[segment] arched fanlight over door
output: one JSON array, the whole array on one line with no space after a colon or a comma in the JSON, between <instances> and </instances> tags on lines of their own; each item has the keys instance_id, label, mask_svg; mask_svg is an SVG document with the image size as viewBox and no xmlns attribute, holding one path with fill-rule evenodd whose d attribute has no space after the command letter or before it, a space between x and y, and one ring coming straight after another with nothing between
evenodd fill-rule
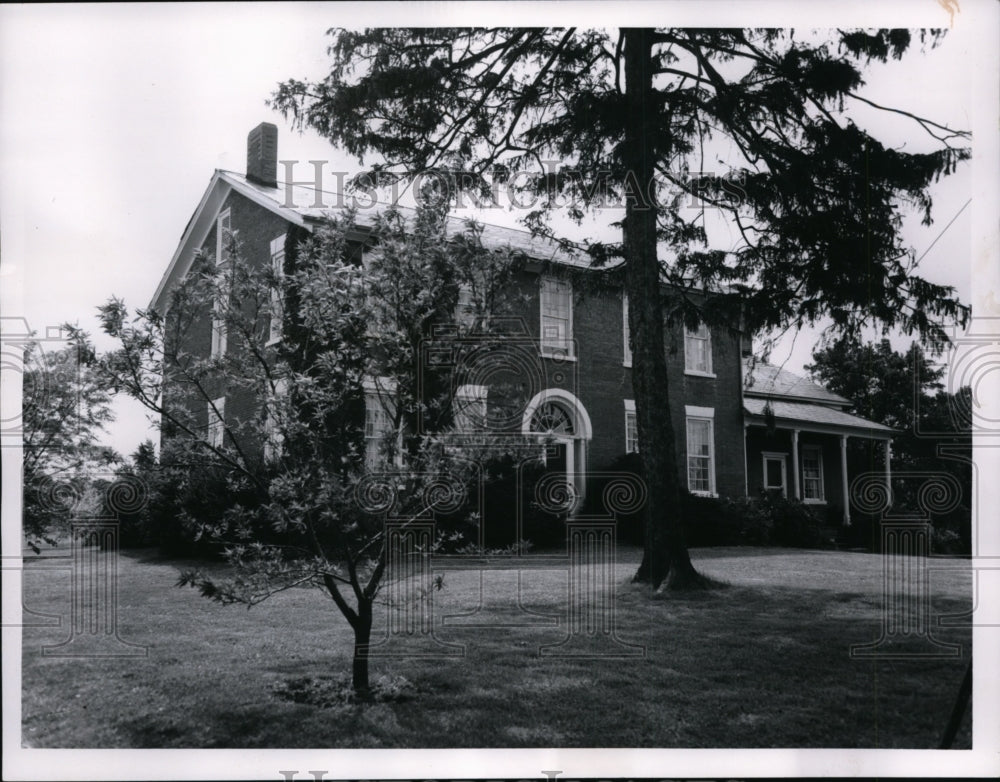
<instances>
[{"instance_id":1,"label":"arched fanlight over door","mask_svg":"<svg viewBox=\"0 0 1000 782\"><path fill-rule=\"evenodd\" d=\"M569 412L559 404L547 400L538 406L531 418L530 425L530 432L556 435L571 436L575 435L575 429L573 419Z\"/></svg>"}]
</instances>

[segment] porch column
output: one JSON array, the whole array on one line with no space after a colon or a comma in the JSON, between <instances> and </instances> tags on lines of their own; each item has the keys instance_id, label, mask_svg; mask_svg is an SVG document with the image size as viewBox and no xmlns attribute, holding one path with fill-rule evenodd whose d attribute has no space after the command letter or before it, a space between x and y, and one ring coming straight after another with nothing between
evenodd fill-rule
<instances>
[{"instance_id":1,"label":"porch column","mask_svg":"<svg viewBox=\"0 0 1000 782\"><path fill-rule=\"evenodd\" d=\"M792 429L792 462L793 484L793 499L797 501L801 499L800 488L799 452L798 445L799 429Z\"/></svg>"},{"instance_id":2,"label":"porch column","mask_svg":"<svg viewBox=\"0 0 1000 782\"><path fill-rule=\"evenodd\" d=\"M891 440L884 440L884 459L885 475L887 498L891 506L892 500L891 467Z\"/></svg>"},{"instance_id":3,"label":"porch column","mask_svg":"<svg viewBox=\"0 0 1000 782\"><path fill-rule=\"evenodd\" d=\"M850 504L848 480L847 465L847 435L841 435L840 440L842 490L843 512L843 524L847 527L850 523Z\"/></svg>"}]
</instances>

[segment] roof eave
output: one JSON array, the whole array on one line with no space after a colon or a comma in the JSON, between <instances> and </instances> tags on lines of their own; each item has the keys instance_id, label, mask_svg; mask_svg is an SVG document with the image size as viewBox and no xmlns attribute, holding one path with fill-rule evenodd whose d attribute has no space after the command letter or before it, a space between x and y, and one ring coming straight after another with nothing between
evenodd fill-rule
<instances>
[{"instance_id":1,"label":"roof eave","mask_svg":"<svg viewBox=\"0 0 1000 782\"><path fill-rule=\"evenodd\" d=\"M216 215L230 193L235 190L260 206L297 225L307 227L305 219L293 209L285 209L240 180L231 177L224 171L216 169L200 201L188 223L168 266L159 283L149 305L151 309L161 312L165 309L166 297L170 288L186 276L194 260L194 252L203 245L205 239L214 224Z\"/></svg>"},{"instance_id":2,"label":"roof eave","mask_svg":"<svg viewBox=\"0 0 1000 782\"><path fill-rule=\"evenodd\" d=\"M868 427L818 423L796 419L776 416L774 420L775 427L783 429L796 429L824 434L841 434L849 436L863 436L868 439L879 440L889 440L899 432L888 428L873 429ZM746 425L755 425L768 426L765 416L743 410Z\"/></svg>"}]
</instances>

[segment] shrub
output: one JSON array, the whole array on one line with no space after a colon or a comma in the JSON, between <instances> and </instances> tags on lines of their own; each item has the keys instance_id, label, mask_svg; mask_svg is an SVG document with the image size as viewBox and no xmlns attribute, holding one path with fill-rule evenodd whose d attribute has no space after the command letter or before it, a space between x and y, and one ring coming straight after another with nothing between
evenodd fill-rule
<instances>
[{"instance_id":1,"label":"shrub","mask_svg":"<svg viewBox=\"0 0 1000 782\"><path fill-rule=\"evenodd\" d=\"M565 541L565 515L548 512L535 501L535 490L539 480L547 473L546 468L540 462L520 460L514 456L504 455L483 461L483 469L485 482L481 523L483 527L483 543L489 549L502 549L517 543L519 538L541 547L560 545ZM470 501L460 512L467 517L478 509L473 506L475 493L469 492ZM520 513L521 529L516 525Z\"/></svg>"},{"instance_id":2,"label":"shrub","mask_svg":"<svg viewBox=\"0 0 1000 782\"><path fill-rule=\"evenodd\" d=\"M825 542L822 534L820 520L812 510L804 503L783 497L777 492L765 492L759 500L764 512L770 518L772 526L770 543L777 546L813 548L822 546Z\"/></svg>"}]
</instances>

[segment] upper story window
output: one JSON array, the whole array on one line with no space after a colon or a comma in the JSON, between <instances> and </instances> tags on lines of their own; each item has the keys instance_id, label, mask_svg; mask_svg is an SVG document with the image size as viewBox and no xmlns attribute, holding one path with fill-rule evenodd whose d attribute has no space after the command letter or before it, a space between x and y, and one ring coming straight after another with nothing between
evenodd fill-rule
<instances>
[{"instance_id":1,"label":"upper story window","mask_svg":"<svg viewBox=\"0 0 1000 782\"><path fill-rule=\"evenodd\" d=\"M458 388L455 394L453 411L454 424L457 432L471 432L480 431L487 427L487 387L482 385L463 385Z\"/></svg>"},{"instance_id":2,"label":"upper story window","mask_svg":"<svg viewBox=\"0 0 1000 782\"><path fill-rule=\"evenodd\" d=\"M227 209L220 213L217 219L216 233L217 242L216 263L222 265L230 260L230 244L232 236L231 219L230 210Z\"/></svg>"},{"instance_id":3,"label":"upper story window","mask_svg":"<svg viewBox=\"0 0 1000 782\"><path fill-rule=\"evenodd\" d=\"M274 282L270 292L269 319L269 329L268 342L272 343L280 340L282 336L282 320L283 316L282 281L284 276L285 248L286 234L283 234L270 242L270 264Z\"/></svg>"},{"instance_id":4,"label":"upper story window","mask_svg":"<svg viewBox=\"0 0 1000 782\"><path fill-rule=\"evenodd\" d=\"M690 406L686 406L686 432L687 454L688 488L691 493L704 495L716 495L716 489L714 455L714 409Z\"/></svg>"},{"instance_id":5,"label":"upper story window","mask_svg":"<svg viewBox=\"0 0 1000 782\"><path fill-rule=\"evenodd\" d=\"M393 432L392 418L390 414L390 404L387 397L370 389L366 394L364 439L365 437L365 464L370 469L386 463L386 448L388 444L387 439Z\"/></svg>"},{"instance_id":6,"label":"upper story window","mask_svg":"<svg viewBox=\"0 0 1000 782\"><path fill-rule=\"evenodd\" d=\"M803 446L801 462L802 472L802 499L807 502L824 502L822 449L818 446Z\"/></svg>"},{"instance_id":7,"label":"upper story window","mask_svg":"<svg viewBox=\"0 0 1000 782\"><path fill-rule=\"evenodd\" d=\"M458 325L468 329L474 328L477 317L476 304L472 287L466 284L460 284L458 291L458 298L455 311L455 321Z\"/></svg>"},{"instance_id":8,"label":"upper story window","mask_svg":"<svg viewBox=\"0 0 1000 782\"><path fill-rule=\"evenodd\" d=\"M566 357L573 357L573 297L572 286L569 281L548 277L542 277L540 287L541 337L541 350L543 355Z\"/></svg>"},{"instance_id":9,"label":"upper story window","mask_svg":"<svg viewBox=\"0 0 1000 782\"><path fill-rule=\"evenodd\" d=\"M632 367L632 358L631 339L629 319L629 303L627 295L623 293L622 300L623 326L623 365L627 367Z\"/></svg>"},{"instance_id":10,"label":"upper story window","mask_svg":"<svg viewBox=\"0 0 1000 782\"><path fill-rule=\"evenodd\" d=\"M224 304L217 302L216 307L213 309L211 323L211 352L210 354L212 359L220 359L226 354L227 346L227 327L225 319Z\"/></svg>"},{"instance_id":11,"label":"upper story window","mask_svg":"<svg viewBox=\"0 0 1000 782\"><path fill-rule=\"evenodd\" d=\"M276 381L273 394L269 400L266 407L263 431L263 454L265 461L271 461L277 458L281 454L284 442L284 437L281 425L281 419L278 408L283 404L288 392L288 380L283 378Z\"/></svg>"},{"instance_id":12,"label":"upper story window","mask_svg":"<svg viewBox=\"0 0 1000 782\"><path fill-rule=\"evenodd\" d=\"M712 362L711 333L706 324L702 323L697 328L692 330L685 326L685 373L690 374L714 377Z\"/></svg>"},{"instance_id":13,"label":"upper story window","mask_svg":"<svg viewBox=\"0 0 1000 782\"><path fill-rule=\"evenodd\" d=\"M625 400L625 441L626 445L625 449L626 453L638 453L639 451L637 428L637 420L634 400Z\"/></svg>"},{"instance_id":14,"label":"upper story window","mask_svg":"<svg viewBox=\"0 0 1000 782\"><path fill-rule=\"evenodd\" d=\"M207 440L210 445L215 448L221 448L224 442L225 428L225 404L226 400L224 396L207 402Z\"/></svg>"}]
</instances>

